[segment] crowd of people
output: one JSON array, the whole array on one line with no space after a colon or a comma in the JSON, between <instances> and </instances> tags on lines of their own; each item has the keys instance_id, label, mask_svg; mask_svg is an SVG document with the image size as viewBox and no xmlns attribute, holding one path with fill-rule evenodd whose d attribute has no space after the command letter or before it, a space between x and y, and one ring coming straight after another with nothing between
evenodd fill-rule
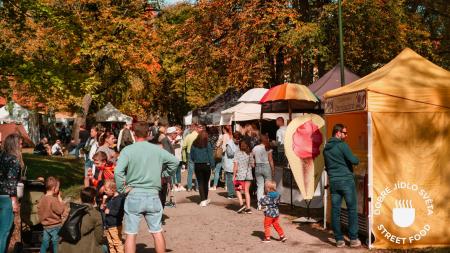
<instances>
[{"instance_id":1,"label":"crowd of people","mask_svg":"<svg viewBox=\"0 0 450 253\"><path fill-rule=\"evenodd\" d=\"M125 124L122 130L116 135L92 126L89 132L83 127L80 131L80 142L77 146L85 160L84 187L80 196L82 202L88 207L81 221L81 238L75 243L65 241L64 237L60 238L60 230L64 230L63 221L71 215L61 197L59 178L49 177L45 180L46 192L38 207L40 220L44 228L43 240L41 252L46 252L51 243L54 252L74 252L83 248L88 252L135 252L140 218L142 214L154 239L156 252L165 252L165 240L162 231L164 208L174 206L173 193L179 191L197 191L200 197L199 206L206 207L211 203L207 193L218 189L222 180L229 199L236 199L236 212L240 214L252 214L252 197L256 202L256 210L263 211L265 217L264 226L265 236L263 242L270 242L270 226L274 227L279 235L279 240L285 242L287 238L278 222L280 197L273 179L275 171L274 159L279 163L286 162L282 148L286 128L284 119L280 117L277 121L278 130L275 141L271 142L266 134L261 134L256 125L246 124L234 132L230 126L224 126L220 129L194 124L184 130L179 126L150 126L146 123ZM19 179L17 173L23 165L20 150L21 137L15 135L7 136L2 158L2 175L9 183L1 183L0 203L10 201L8 207L12 210L9 215L13 213L17 205L15 185ZM325 154L328 170L341 172L344 165L347 169L346 157L340 158L344 163L336 166L333 156L338 155L342 148L345 126L333 132L332 142L337 142L338 150L330 148L332 154ZM344 193L340 189L336 189L340 184L333 178L331 185L333 204L344 197L347 202L352 201L357 197L351 189ZM342 234L337 222L333 221L338 248L342 246ZM355 237L355 223L351 220L350 230L353 247L359 243ZM42 139L39 150L48 150L46 137ZM122 222L125 223L126 244L122 244ZM187 170L187 182L181 182L181 172ZM4 252L6 241L1 241L0 252ZM339 214L334 210L333 217L339 220ZM4 220L9 224L11 216ZM6 230L2 229L2 239ZM356 158L351 163L358 163ZM338 172L336 178L341 179ZM347 148L345 155L349 156ZM7 215L1 214L2 219Z\"/></svg>"}]
</instances>

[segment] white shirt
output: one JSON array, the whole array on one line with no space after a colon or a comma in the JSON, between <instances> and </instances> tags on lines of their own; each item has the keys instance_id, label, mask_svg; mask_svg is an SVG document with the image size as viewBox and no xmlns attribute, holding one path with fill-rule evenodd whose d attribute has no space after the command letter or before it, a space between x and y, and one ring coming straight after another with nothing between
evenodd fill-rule
<instances>
[{"instance_id":1,"label":"white shirt","mask_svg":"<svg viewBox=\"0 0 450 253\"><path fill-rule=\"evenodd\" d=\"M277 130L276 134L276 138L277 144L279 144L284 145L284 141L286 132L287 126L282 126Z\"/></svg>"},{"instance_id":2,"label":"white shirt","mask_svg":"<svg viewBox=\"0 0 450 253\"><path fill-rule=\"evenodd\" d=\"M88 157L91 160L93 160L93 156L96 154L98 147L98 142L94 139L91 140L92 143L90 144L91 146Z\"/></svg>"},{"instance_id":3,"label":"white shirt","mask_svg":"<svg viewBox=\"0 0 450 253\"><path fill-rule=\"evenodd\" d=\"M265 148L266 147L262 144L255 146L252 151L253 154L255 159L255 163L260 164L269 164L269 161L268 156L271 151L272 153L272 150L267 151Z\"/></svg>"},{"instance_id":4,"label":"white shirt","mask_svg":"<svg viewBox=\"0 0 450 253\"><path fill-rule=\"evenodd\" d=\"M59 151L62 155L62 150L61 146L57 143L56 143L52 146L51 150L52 154L54 154Z\"/></svg>"}]
</instances>

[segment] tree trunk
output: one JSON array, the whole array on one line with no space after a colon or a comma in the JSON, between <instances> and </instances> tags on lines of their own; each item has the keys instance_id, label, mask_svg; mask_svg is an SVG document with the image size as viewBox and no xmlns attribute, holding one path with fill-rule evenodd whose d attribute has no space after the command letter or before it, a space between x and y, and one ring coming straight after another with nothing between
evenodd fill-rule
<instances>
[{"instance_id":1,"label":"tree trunk","mask_svg":"<svg viewBox=\"0 0 450 253\"><path fill-rule=\"evenodd\" d=\"M77 114L77 118L74 122L72 133L72 136L75 141L75 143L79 143L79 134L80 126L82 126L86 127L86 120L89 110L90 105L92 101L92 97L90 94L86 94L83 98L82 103L82 114L80 115Z\"/></svg>"},{"instance_id":2,"label":"tree trunk","mask_svg":"<svg viewBox=\"0 0 450 253\"><path fill-rule=\"evenodd\" d=\"M283 47L281 47L280 49L279 47L276 57L276 64L275 66L276 70L276 74L275 72L276 78L275 76L276 81L275 85L278 85L284 83L284 58Z\"/></svg>"}]
</instances>

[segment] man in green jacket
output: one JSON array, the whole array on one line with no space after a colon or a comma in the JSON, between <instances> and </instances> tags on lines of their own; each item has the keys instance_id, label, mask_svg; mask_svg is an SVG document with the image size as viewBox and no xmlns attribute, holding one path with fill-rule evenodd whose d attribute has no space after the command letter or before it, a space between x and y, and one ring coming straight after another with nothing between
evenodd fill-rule
<instances>
[{"instance_id":1,"label":"man in green jacket","mask_svg":"<svg viewBox=\"0 0 450 253\"><path fill-rule=\"evenodd\" d=\"M139 230L140 214L144 216L155 243L155 251L158 253L165 252L165 240L162 232L161 221L163 210L161 202L158 194L161 189L161 177L163 164L165 168L164 174L168 176L174 174L179 165L180 161L173 155L156 145L149 143L146 139L149 134L149 129L146 123L140 122L133 126L136 137L136 142L126 147L121 152L115 170L115 179L119 193L128 193L125 202L125 232L126 236L125 249L125 253L134 253L136 250L136 236Z\"/></svg>"},{"instance_id":2,"label":"man in green jacket","mask_svg":"<svg viewBox=\"0 0 450 253\"><path fill-rule=\"evenodd\" d=\"M340 220L340 215L342 199L344 197L347 206L349 221L349 227L350 247L359 247L361 243L358 238L358 226L357 203L357 195L353 172L353 165L357 165L359 162L358 158L353 155L347 143L344 142L348 134L345 126L341 124L336 124L333 128L332 136L326 144L323 152L325 161L325 166L329 177L329 181L332 205L331 209L332 215L332 227L333 229L337 247L345 247L345 243L341 229Z\"/></svg>"}]
</instances>

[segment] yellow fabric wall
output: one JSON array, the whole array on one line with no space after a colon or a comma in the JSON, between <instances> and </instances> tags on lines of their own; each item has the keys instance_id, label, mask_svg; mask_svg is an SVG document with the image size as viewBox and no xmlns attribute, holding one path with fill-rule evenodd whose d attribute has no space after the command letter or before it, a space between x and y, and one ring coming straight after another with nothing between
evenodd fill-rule
<instances>
[{"instance_id":1,"label":"yellow fabric wall","mask_svg":"<svg viewBox=\"0 0 450 253\"><path fill-rule=\"evenodd\" d=\"M373 247L386 249L393 248L411 248L450 246L450 192L449 184L450 180L450 112L420 113L377 113L372 113L373 141L373 196L372 200L373 214L373 225L372 230L376 238Z\"/></svg>"}]
</instances>

